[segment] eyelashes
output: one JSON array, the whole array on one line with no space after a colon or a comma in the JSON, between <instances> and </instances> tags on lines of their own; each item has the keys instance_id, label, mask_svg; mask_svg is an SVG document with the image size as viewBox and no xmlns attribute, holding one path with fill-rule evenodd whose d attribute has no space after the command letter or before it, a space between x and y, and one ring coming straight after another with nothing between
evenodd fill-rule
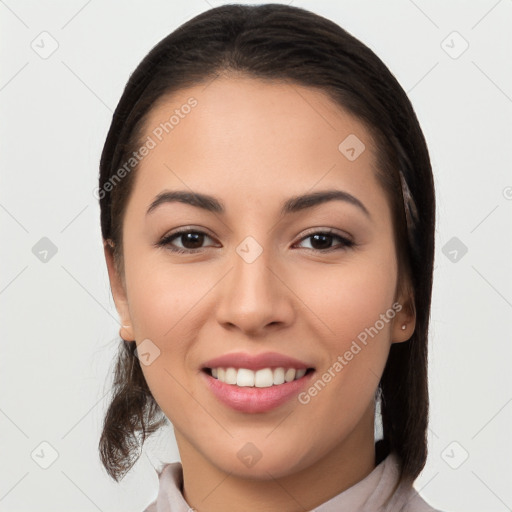
<instances>
[{"instance_id":1,"label":"eyelashes","mask_svg":"<svg viewBox=\"0 0 512 512\"><path fill-rule=\"evenodd\" d=\"M183 247L178 247L172 244L174 241L181 238L182 245L190 243L197 245L203 243L205 238L213 239L208 234L203 231L189 228L186 228L165 236L155 244L158 247L163 247L172 252L178 254L197 254L202 252L209 247L195 247L191 248ZM317 248L313 247L304 249L317 253L329 253L335 251L346 250L355 247L356 243L330 229L323 229L310 232L299 240L298 244L309 239L313 241L312 245L329 243L332 240L336 239L340 241L338 246L323 248ZM185 239L185 235L192 235L192 237Z\"/></svg>"},{"instance_id":2,"label":"eyelashes","mask_svg":"<svg viewBox=\"0 0 512 512\"><path fill-rule=\"evenodd\" d=\"M192 234L196 237L190 240L188 240L193 242L202 241L204 237L211 238L208 234L202 231L190 229L186 229L164 236L156 245L166 248L172 252L183 254L184 253L196 253L200 252L205 248L195 248L191 249L183 248L176 247L171 244L176 239L181 237L182 238L187 234Z\"/></svg>"}]
</instances>

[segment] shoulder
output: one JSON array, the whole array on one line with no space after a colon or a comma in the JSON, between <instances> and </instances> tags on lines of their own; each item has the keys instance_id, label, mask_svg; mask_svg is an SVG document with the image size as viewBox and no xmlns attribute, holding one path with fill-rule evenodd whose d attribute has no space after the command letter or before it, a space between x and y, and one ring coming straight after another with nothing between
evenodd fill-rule
<instances>
[{"instance_id":1,"label":"shoulder","mask_svg":"<svg viewBox=\"0 0 512 512\"><path fill-rule=\"evenodd\" d=\"M181 500L185 503L181 495L182 477L182 467L180 462L172 462L164 465L162 469L158 472L159 485L157 497L141 512L159 512L169 510L169 505L182 505Z\"/></svg>"},{"instance_id":2,"label":"shoulder","mask_svg":"<svg viewBox=\"0 0 512 512\"><path fill-rule=\"evenodd\" d=\"M427 503L421 496L414 491L412 492L416 494L411 497L411 500L406 502L404 506L401 510L401 512L444 512L440 510L435 508L434 508Z\"/></svg>"},{"instance_id":3,"label":"shoulder","mask_svg":"<svg viewBox=\"0 0 512 512\"><path fill-rule=\"evenodd\" d=\"M395 490L386 502L386 506L383 507L382 512L444 512L439 509L435 508L428 503L413 486L413 480L405 480L399 481L399 459L395 453L390 453L385 461L386 471L389 477L389 483Z\"/></svg>"},{"instance_id":4,"label":"shoulder","mask_svg":"<svg viewBox=\"0 0 512 512\"><path fill-rule=\"evenodd\" d=\"M143 512L157 512L157 501L155 500L142 511Z\"/></svg>"},{"instance_id":5,"label":"shoulder","mask_svg":"<svg viewBox=\"0 0 512 512\"><path fill-rule=\"evenodd\" d=\"M439 509L435 508L426 501L413 487L412 483L405 483L400 485L397 491L397 500L400 504L399 512L444 512Z\"/></svg>"}]
</instances>

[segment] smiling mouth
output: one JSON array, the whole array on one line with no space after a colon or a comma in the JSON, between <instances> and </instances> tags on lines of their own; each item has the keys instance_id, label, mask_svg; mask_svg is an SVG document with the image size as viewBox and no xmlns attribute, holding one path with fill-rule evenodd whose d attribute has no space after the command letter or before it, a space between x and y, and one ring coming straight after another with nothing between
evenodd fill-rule
<instances>
[{"instance_id":1,"label":"smiling mouth","mask_svg":"<svg viewBox=\"0 0 512 512\"><path fill-rule=\"evenodd\" d=\"M314 371L314 368L299 368L301 369L279 367L273 368L264 368L257 370L253 370L245 368L223 367L215 368L203 368L204 372L211 377L221 382L239 387L246 387L265 388L280 385L300 379Z\"/></svg>"}]
</instances>

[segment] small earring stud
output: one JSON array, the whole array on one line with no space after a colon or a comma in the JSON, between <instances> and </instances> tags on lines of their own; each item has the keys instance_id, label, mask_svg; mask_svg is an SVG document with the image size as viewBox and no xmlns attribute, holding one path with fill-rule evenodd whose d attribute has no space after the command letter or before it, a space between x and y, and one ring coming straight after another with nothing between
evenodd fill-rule
<instances>
[{"instance_id":1,"label":"small earring stud","mask_svg":"<svg viewBox=\"0 0 512 512\"><path fill-rule=\"evenodd\" d=\"M406 324L403 324L401 327L402 330L405 330L406 328Z\"/></svg>"}]
</instances>

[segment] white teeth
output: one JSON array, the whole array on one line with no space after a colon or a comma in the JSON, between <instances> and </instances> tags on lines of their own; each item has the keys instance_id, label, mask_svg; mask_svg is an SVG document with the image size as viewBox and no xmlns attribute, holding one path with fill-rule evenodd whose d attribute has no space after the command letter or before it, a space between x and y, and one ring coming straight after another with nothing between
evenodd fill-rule
<instances>
[{"instance_id":1,"label":"white teeth","mask_svg":"<svg viewBox=\"0 0 512 512\"><path fill-rule=\"evenodd\" d=\"M300 369L296 371L296 375L295 378L298 379L304 376L306 372L306 369Z\"/></svg>"},{"instance_id":2,"label":"white teeth","mask_svg":"<svg viewBox=\"0 0 512 512\"><path fill-rule=\"evenodd\" d=\"M284 383L285 381L285 369L283 368L277 368L274 370L273 377L273 384L275 385L279 385Z\"/></svg>"},{"instance_id":3,"label":"white teeth","mask_svg":"<svg viewBox=\"0 0 512 512\"><path fill-rule=\"evenodd\" d=\"M264 387L269 387L273 385L273 371L269 368L265 368L267 369L262 369L255 372L255 376L254 383L255 387L263 388Z\"/></svg>"},{"instance_id":4,"label":"white teeth","mask_svg":"<svg viewBox=\"0 0 512 512\"><path fill-rule=\"evenodd\" d=\"M231 367L226 369L225 376L225 382L232 385L237 383L237 371L235 368Z\"/></svg>"},{"instance_id":5,"label":"white teeth","mask_svg":"<svg viewBox=\"0 0 512 512\"><path fill-rule=\"evenodd\" d=\"M282 367L273 369L266 368L255 371L249 369L241 368L237 369L233 367L223 368L211 368L211 376L225 383L242 387L256 387L260 388L269 387L273 385L278 385L302 378L306 373L306 369L298 369L290 368L286 369Z\"/></svg>"},{"instance_id":6,"label":"white teeth","mask_svg":"<svg viewBox=\"0 0 512 512\"><path fill-rule=\"evenodd\" d=\"M246 387L253 387L254 383L255 373L249 369L245 369L241 368L240 370L239 368L237 375L236 384L237 386Z\"/></svg>"},{"instance_id":7,"label":"white teeth","mask_svg":"<svg viewBox=\"0 0 512 512\"><path fill-rule=\"evenodd\" d=\"M289 369L287 369L285 375L285 380L286 382L290 382L294 380L295 379L296 371L295 369L291 368Z\"/></svg>"}]
</instances>

